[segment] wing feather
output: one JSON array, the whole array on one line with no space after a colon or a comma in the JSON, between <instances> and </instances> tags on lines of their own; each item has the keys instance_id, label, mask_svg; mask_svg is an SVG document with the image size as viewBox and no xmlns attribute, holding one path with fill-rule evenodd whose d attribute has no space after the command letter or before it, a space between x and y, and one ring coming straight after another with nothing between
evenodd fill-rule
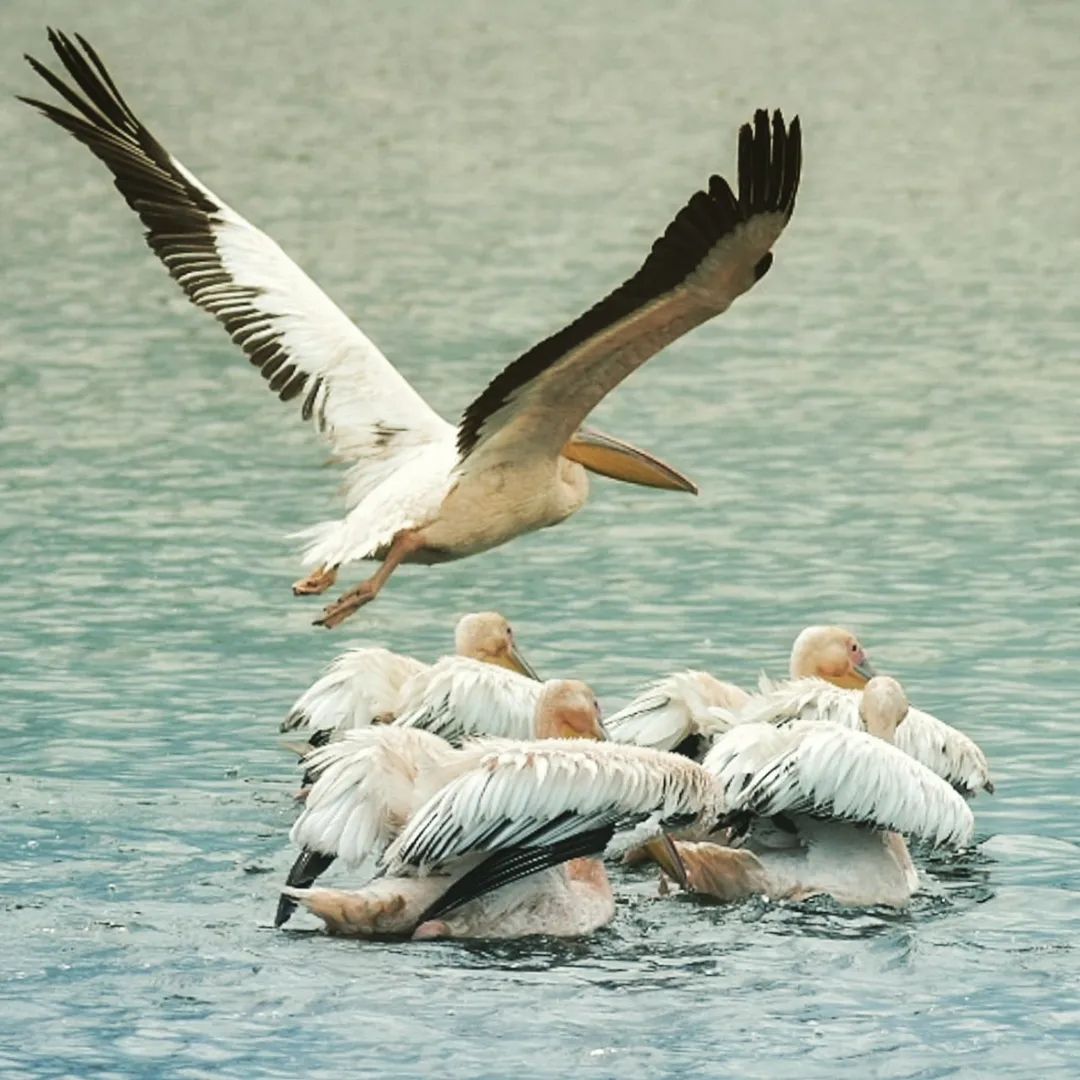
<instances>
[{"instance_id":1,"label":"wing feather","mask_svg":"<svg viewBox=\"0 0 1080 1080\"><path fill-rule=\"evenodd\" d=\"M536 709L543 687L542 683L505 668L464 657L452 656L444 658L406 683L401 694L399 718L394 722L400 727L428 730L456 745L469 738L483 736L522 740L533 739Z\"/></svg>"},{"instance_id":2,"label":"wing feather","mask_svg":"<svg viewBox=\"0 0 1080 1080\"><path fill-rule=\"evenodd\" d=\"M937 844L963 845L970 840L975 823L967 803L944 781L900 749L874 736L828 722L794 723L782 732L773 732L787 742L787 749L758 770L739 794L730 797L730 809L768 817L783 814L804 814L858 823L918 836Z\"/></svg>"},{"instance_id":3,"label":"wing feather","mask_svg":"<svg viewBox=\"0 0 1080 1080\"><path fill-rule=\"evenodd\" d=\"M912 707L896 731L895 745L950 784L966 797L983 790L993 793L993 785L986 756L974 741L962 732L928 713ZM778 683L768 683L768 691L751 699L739 712L739 720L752 723L786 724L795 721L822 721L839 724L854 730L861 730L863 725L859 712L862 691L838 688L822 680L810 677Z\"/></svg>"},{"instance_id":4,"label":"wing feather","mask_svg":"<svg viewBox=\"0 0 1080 1080\"><path fill-rule=\"evenodd\" d=\"M560 740L547 740L515 746L504 744L486 754L421 808L384 855L383 864L388 873L428 872L452 860L472 855L519 847L536 847L563 842L579 834L618 823L632 823L657 813L662 820L692 818L716 807L716 789L709 773L684 758L643 748ZM541 772L536 763L541 758L547 767Z\"/></svg>"},{"instance_id":5,"label":"wing feather","mask_svg":"<svg viewBox=\"0 0 1080 1080\"><path fill-rule=\"evenodd\" d=\"M316 749L303 760L303 765L315 778L302 812L293 826L290 837L300 848L336 857L353 866L383 852L414 812L459 769L467 767L477 754L456 750L437 737L426 732L381 726L347 731L342 739Z\"/></svg>"},{"instance_id":6,"label":"wing feather","mask_svg":"<svg viewBox=\"0 0 1080 1080\"><path fill-rule=\"evenodd\" d=\"M639 693L628 705L605 719L604 726L611 740L618 743L652 747L658 750L673 751L691 737L698 736L710 739L727 728L728 724L709 711L717 706L735 710L745 704L749 696L733 684L721 682L705 672L689 670L671 674L651 684Z\"/></svg>"},{"instance_id":7,"label":"wing feather","mask_svg":"<svg viewBox=\"0 0 1080 1080\"><path fill-rule=\"evenodd\" d=\"M297 700L280 727L281 732L294 731L335 733L369 725L379 718L396 715L402 689L411 679L428 669L427 665L413 658L378 647L361 647L349 650L335 658L320 677Z\"/></svg>"},{"instance_id":8,"label":"wing feather","mask_svg":"<svg viewBox=\"0 0 1080 1080\"><path fill-rule=\"evenodd\" d=\"M725 309L769 270L771 249L793 212L801 165L801 128L797 117L787 126L778 110L770 127L767 112L758 109L752 126L744 124L739 141L739 199L724 179L713 175L706 191L695 192L654 245L643 265L629 280L564 329L536 345L504 369L464 411L457 437L463 472L503 459L527 443L535 454L557 455L591 410L623 379L672 341Z\"/></svg>"},{"instance_id":9,"label":"wing feather","mask_svg":"<svg viewBox=\"0 0 1080 1080\"><path fill-rule=\"evenodd\" d=\"M166 151L129 108L97 54L83 38L75 36L82 51L64 34L49 30L49 41L81 95L33 58L26 57L31 66L75 111L30 98L21 98L83 143L113 174L115 185L145 226L147 242L192 302L212 314L260 371L272 391L286 402L304 394L300 414L313 421L340 459L385 461L401 451L452 437L452 427L439 418L369 340L272 239L235 212ZM363 488L352 476L349 487L352 502Z\"/></svg>"}]
</instances>

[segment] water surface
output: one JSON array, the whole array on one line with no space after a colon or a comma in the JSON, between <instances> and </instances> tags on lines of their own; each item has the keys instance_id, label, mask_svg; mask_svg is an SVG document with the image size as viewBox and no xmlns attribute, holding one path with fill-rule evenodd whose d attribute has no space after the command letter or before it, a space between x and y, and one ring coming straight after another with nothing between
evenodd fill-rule
<instances>
[{"instance_id":1,"label":"water surface","mask_svg":"<svg viewBox=\"0 0 1080 1080\"><path fill-rule=\"evenodd\" d=\"M1079 1049L1076 722L1080 536L1080 435L1077 429L1079 14L1062 3L847 4L335 5L85 5L19 0L2 9L0 216L0 519L5 587L0 594L0 662L7 724L0 839L4 947L0 1073L41 1076L821 1076L1071 1075ZM275 728L292 699L342 646L366 640L431 658L448 649L457 614L494 606L507 613L540 671L585 677L614 709L644 680L681 665L751 684L760 668L779 673L796 630L815 620L850 624L917 703L973 734L992 756L999 794L976 802L979 847L961 857L922 857L927 886L906 913L659 900L649 874L619 872L617 920L589 941L365 946L268 926L290 852L292 770ZM143 120L207 183L283 243L445 416L454 416L499 367L628 276L677 206L713 171L733 171L736 126L761 104L801 113L805 135L804 188L769 277L729 312L653 360L598 410L598 423L659 452L699 481L698 499L597 482L588 508L569 523L460 564L400 570L378 602L331 636L308 625L319 605L290 598L297 567L286 533L335 513L336 474L294 410L275 401L211 320L189 307L140 241L138 226L87 152L9 99L40 88L18 54L45 56L45 21L89 36Z\"/></svg>"}]
</instances>

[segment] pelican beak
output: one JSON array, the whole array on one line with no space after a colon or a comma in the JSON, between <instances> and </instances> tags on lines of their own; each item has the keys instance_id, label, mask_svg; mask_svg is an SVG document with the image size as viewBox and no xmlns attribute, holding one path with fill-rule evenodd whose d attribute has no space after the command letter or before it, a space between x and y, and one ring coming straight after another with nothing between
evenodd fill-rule
<instances>
[{"instance_id":1,"label":"pelican beak","mask_svg":"<svg viewBox=\"0 0 1080 1080\"><path fill-rule=\"evenodd\" d=\"M637 447L595 430L583 428L577 431L562 450L564 456L580 464L592 472L618 480L638 485L697 494L698 488L692 481L668 465Z\"/></svg>"},{"instance_id":2,"label":"pelican beak","mask_svg":"<svg viewBox=\"0 0 1080 1080\"><path fill-rule=\"evenodd\" d=\"M685 891L691 891L688 877L685 865L671 837L665 831L661 836L646 843L645 848L649 854L661 867L663 871Z\"/></svg>"},{"instance_id":3,"label":"pelican beak","mask_svg":"<svg viewBox=\"0 0 1080 1080\"><path fill-rule=\"evenodd\" d=\"M853 665L854 672L867 682L878 674L868 659L864 659L861 663Z\"/></svg>"},{"instance_id":4,"label":"pelican beak","mask_svg":"<svg viewBox=\"0 0 1080 1080\"><path fill-rule=\"evenodd\" d=\"M511 642L507 652L507 667L536 681L543 681L532 666L531 666L517 648L516 642Z\"/></svg>"}]
</instances>

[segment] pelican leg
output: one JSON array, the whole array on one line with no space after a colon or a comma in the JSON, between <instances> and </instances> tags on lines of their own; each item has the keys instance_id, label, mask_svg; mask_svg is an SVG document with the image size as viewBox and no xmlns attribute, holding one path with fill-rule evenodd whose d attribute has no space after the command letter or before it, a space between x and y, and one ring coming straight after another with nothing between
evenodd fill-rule
<instances>
[{"instance_id":1,"label":"pelican leg","mask_svg":"<svg viewBox=\"0 0 1080 1080\"><path fill-rule=\"evenodd\" d=\"M337 626L357 610L374 599L396 568L408 555L424 546L420 534L415 532L401 532L396 535L381 565L375 574L344 594L325 608L322 615L313 623L331 629Z\"/></svg>"},{"instance_id":2,"label":"pelican leg","mask_svg":"<svg viewBox=\"0 0 1080 1080\"><path fill-rule=\"evenodd\" d=\"M292 584L292 591L295 596L312 595L320 595L335 583L338 572L338 566L321 566L307 577Z\"/></svg>"}]
</instances>

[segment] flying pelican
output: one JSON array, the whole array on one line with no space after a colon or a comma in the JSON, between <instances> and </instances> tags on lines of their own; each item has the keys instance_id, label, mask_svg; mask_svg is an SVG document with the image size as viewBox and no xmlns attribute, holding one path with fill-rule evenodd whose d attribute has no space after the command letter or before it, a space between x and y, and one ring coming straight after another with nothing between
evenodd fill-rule
<instances>
[{"instance_id":1,"label":"flying pelican","mask_svg":"<svg viewBox=\"0 0 1080 1080\"><path fill-rule=\"evenodd\" d=\"M693 484L662 462L614 438L580 429L585 418L612 389L670 342L725 310L769 270L774 245L793 211L801 167L800 123L759 109L739 134L737 199L726 181L717 175L680 210L636 273L587 312L513 361L467 406L457 427L439 417L362 333L273 241L220 200L159 143L130 110L97 54L84 39L49 30L49 39L77 91L29 56L30 65L75 111L30 98L21 99L72 134L108 167L120 192L145 225L147 241L189 298L218 319L283 401L302 397L301 410L349 467L346 484L346 517L307 529L304 562L313 572L293 586L296 594L321 594L333 584L341 567L356 560L382 560L378 571L325 608L317 623L330 628L373 599L401 562L437 563L478 553L567 518L585 503L589 470L649 486L694 491Z\"/></svg>"},{"instance_id":2,"label":"flying pelican","mask_svg":"<svg viewBox=\"0 0 1080 1080\"><path fill-rule=\"evenodd\" d=\"M649 685L628 704L604 722L612 741L680 752L701 760L714 737L728 728L729 722L716 713L715 708L738 714L751 700L751 695L737 685L719 680L706 672L689 670L671 674ZM814 625L801 630L792 647L789 664L791 678L815 677L841 687L862 688L875 673L865 650L855 635L842 627Z\"/></svg>"},{"instance_id":3,"label":"flying pelican","mask_svg":"<svg viewBox=\"0 0 1080 1080\"><path fill-rule=\"evenodd\" d=\"M688 890L729 901L759 894L775 899L801 899L823 893L844 904L903 906L918 886L918 876L901 833L914 834L938 845L962 846L970 840L974 824L969 806L948 784L890 743L897 729L907 723L908 701L900 685L889 677L876 677L863 690L859 706L865 732L826 722L793 722L782 727L762 723L738 725L716 742L702 766L716 777L725 794L729 818L744 835L739 847L677 841L657 854L658 861L688 883Z\"/></svg>"},{"instance_id":4,"label":"flying pelican","mask_svg":"<svg viewBox=\"0 0 1080 1080\"><path fill-rule=\"evenodd\" d=\"M484 671L507 677L512 687L519 681L537 690L531 699L530 722L539 691L538 676L519 651L512 627L499 612L481 612L464 615L455 626L455 656L433 665L378 647L352 648L334 659L320 678L298 698L279 730L304 734L312 748L323 744L335 735L352 728L393 721L396 717L411 714L425 705L425 689L448 681L447 696L473 701L476 685L484 685ZM481 699L475 707L484 708L489 702Z\"/></svg>"},{"instance_id":5,"label":"flying pelican","mask_svg":"<svg viewBox=\"0 0 1080 1080\"><path fill-rule=\"evenodd\" d=\"M613 895L601 862L597 861L618 825L655 817L658 823L719 818L718 789L709 772L685 758L640 748L581 741L602 738L595 698L585 684L571 681L547 683L536 713L536 742L514 743L501 740L455 748L426 731L388 726L359 729L313 752L305 763L318 777L290 836L303 849L291 871L278 908L276 925L283 925L299 901L321 918L332 933L368 936L380 933L418 937L511 937L540 933L568 936L588 933L614 917ZM357 893L309 887L336 858L354 865L379 856L379 874Z\"/></svg>"}]
</instances>

